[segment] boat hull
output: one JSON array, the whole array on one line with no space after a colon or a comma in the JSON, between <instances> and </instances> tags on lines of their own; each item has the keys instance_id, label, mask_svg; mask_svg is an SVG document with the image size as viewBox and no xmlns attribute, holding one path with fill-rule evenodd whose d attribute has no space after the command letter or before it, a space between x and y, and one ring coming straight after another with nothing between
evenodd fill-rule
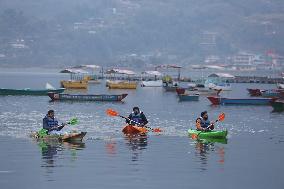
<instances>
[{"instance_id":1,"label":"boat hull","mask_svg":"<svg viewBox=\"0 0 284 189\"><path fill-rule=\"evenodd\" d=\"M81 81L75 81L69 80L71 81L64 80L60 82L62 83L61 84L64 88L71 89L87 89L88 87L88 81L83 80Z\"/></svg>"},{"instance_id":2,"label":"boat hull","mask_svg":"<svg viewBox=\"0 0 284 189\"><path fill-rule=\"evenodd\" d=\"M88 132L72 133L71 133L63 135L47 135L41 138L38 132L34 132L32 133L31 133L30 137L34 138L38 140L49 141L68 142L81 142L87 133Z\"/></svg>"},{"instance_id":3,"label":"boat hull","mask_svg":"<svg viewBox=\"0 0 284 189\"><path fill-rule=\"evenodd\" d=\"M273 106L273 111L280 112L284 111L284 101L282 100L280 101L279 99L278 101L272 102L271 103L272 108Z\"/></svg>"},{"instance_id":4,"label":"boat hull","mask_svg":"<svg viewBox=\"0 0 284 189\"><path fill-rule=\"evenodd\" d=\"M226 98L220 97L210 96L206 98L214 105L268 105L272 102L276 100L277 99L269 98L258 98L240 99Z\"/></svg>"},{"instance_id":5,"label":"boat hull","mask_svg":"<svg viewBox=\"0 0 284 189\"><path fill-rule=\"evenodd\" d=\"M49 92L58 93L56 94L64 92L65 88L54 89L48 90L45 89L41 90L25 89L9 89L1 88L0 91L0 95L29 95L42 96L47 95Z\"/></svg>"},{"instance_id":6,"label":"boat hull","mask_svg":"<svg viewBox=\"0 0 284 189\"><path fill-rule=\"evenodd\" d=\"M136 89L137 87L137 82L108 82L107 85L109 89Z\"/></svg>"},{"instance_id":7,"label":"boat hull","mask_svg":"<svg viewBox=\"0 0 284 189\"><path fill-rule=\"evenodd\" d=\"M255 89L249 88L247 89L251 97L252 96L261 96L261 90L256 88Z\"/></svg>"},{"instance_id":8,"label":"boat hull","mask_svg":"<svg viewBox=\"0 0 284 189\"><path fill-rule=\"evenodd\" d=\"M191 95L185 94L182 94L178 95L180 101L198 101L199 99L199 95Z\"/></svg>"},{"instance_id":9,"label":"boat hull","mask_svg":"<svg viewBox=\"0 0 284 189\"><path fill-rule=\"evenodd\" d=\"M92 95L74 94L62 94L48 93L48 95L51 99L52 100L60 100L65 101L63 100L76 101L120 101L124 99L128 94L114 95L108 95L104 94L98 95Z\"/></svg>"},{"instance_id":10,"label":"boat hull","mask_svg":"<svg viewBox=\"0 0 284 189\"><path fill-rule=\"evenodd\" d=\"M192 129L189 129L188 132L189 136L190 134L192 138L200 139L215 138L226 138L226 137L228 133L228 131L227 130L219 131L200 131Z\"/></svg>"},{"instance_id":11,"label":"boat hull","mask_svg":"<svg viewBox=\"0 0 284 189\"><path fill-rule=\"evenodd\" d=\"M148 132L146 128L144 127L140 127L128 125L126 125L122 130L123 133L126 134L133 135L142 134L146 134Z\"/></svg>"},{"instance_id":12,"label":"boat hull","mask_svg":"<svg viewBox=\"0 0 284 189\"><path fill-rule=\"evenodd\" d=\"M162 80L158 80L154 81L142 81L141 84L142 87L162 87L163 85L163 84Z\"/></svg>"}]
</instances>

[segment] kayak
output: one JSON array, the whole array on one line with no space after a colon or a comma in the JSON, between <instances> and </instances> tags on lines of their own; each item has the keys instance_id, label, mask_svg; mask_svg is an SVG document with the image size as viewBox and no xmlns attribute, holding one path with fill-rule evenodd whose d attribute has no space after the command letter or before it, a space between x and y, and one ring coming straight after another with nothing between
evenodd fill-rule
<instances>
[{"instance_id":1,"label":"kayak","mask_svg":"<svg viewBox=\"0 0 284 189\"><path fill-rule=\"evenodd\" d=\"M148 132L147 128L143 127L134 126L128 125L126 125L122 130L123 133L126 134L134 135L137 134L144 134Z\"/></svg>"},{"instance_id":2,"label":"kayak","mask_svg":"<svg viewBox=\"0 0 284 189\"><path fill-rule=\"evenodd\" d=\"M81 132L77 133L77 132L65 134L63 135L50 135L40 136L39 132L32 132L30 135L30 137L40 140L49 141L57 141L61 142L70 141L74 142L77 141L77 142L82 141L87 132Z\"/></svg>"},{"instance_id":3,"label":"kayak","mask_svg":"<svg viewBox=\"0 0 284 189\"><path fill-rule=\"evenodd\" d=\"M206 139L207 138L226 138L226 137L228 133L228 131L227 130L217 131L200 131L192 129L190 129L188 130L189 136L190 134L192 138Z\"/></svg>"}]
</instances>

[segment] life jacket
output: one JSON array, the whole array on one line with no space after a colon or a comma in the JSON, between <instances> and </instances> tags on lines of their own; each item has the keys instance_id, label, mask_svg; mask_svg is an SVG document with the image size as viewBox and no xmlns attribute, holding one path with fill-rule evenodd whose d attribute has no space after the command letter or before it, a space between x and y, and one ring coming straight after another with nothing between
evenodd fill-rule
<instances>
[{"instance_id":1,"label":"life jacket","mask_svg":"<svg viewBox=\"0 0 284 189\"><path fill-rule=\"evenodd\" d=\"M204 120L201 116L200 119L201 120L200 124L202 128L206 128L210 125L210 121L208 120Z\"/></svg>"},{"instance_id":2,"label":"life jacket","mask_svg":"<svg viewBox=\"0 0 284 189\"><path fill-rule=\"evenodd\" d=\"M142 112L140 111L136 116L134 112L131 113L131 119L137 123L142 124L143 122L142 116Z\"/></svg>"},{"instance_id":3,"label":"life jacket","mask_svg":"<svg viewBox=\"0 0 284 189\"><path fill-rule=\"evenodd\" d=\"M46 115L44 119L47 124L46 126L49 128L45 128L43 129L48 129L53 127L58 126L58 122L56 118L53 119L47 116Z\"/></svg>"}]
</instances>

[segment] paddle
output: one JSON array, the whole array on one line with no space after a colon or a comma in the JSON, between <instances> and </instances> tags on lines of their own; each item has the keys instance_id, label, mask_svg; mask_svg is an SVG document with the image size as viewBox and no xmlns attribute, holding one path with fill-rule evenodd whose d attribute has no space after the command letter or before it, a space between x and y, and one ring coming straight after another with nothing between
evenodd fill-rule
<instances>
[{"instance_id":1,"label":"paddle","mask_svg":"<svg viewBox=\"0 0 284 189\"><path fill-rule=\"evenodd\" d=\"M127 117L121 115L117 112L111 109L107 109L106 112L107 115L112 116L117 116L125 119L130 121L131 122L132 122L138 125L142 125L141 124L136 122L132 120ZM148 126L144 125L141 127L146 127L146 128L151 130L153 132L161 132L163 131L159 128L154 128L154 129Z\"/></svg>"},{"instance_id":2,"label":"paddle","mask_svg":"<svg viewBox=\"0 0 284 189\"><path fill-rule=\"evenodd\" d=\"M61 126L56 127L59 128L61 127L61 129L66 125L70 124L71 125L76 125L78 123L78 119L76 118L72 118L72 119L64 124L62 122ZM46 136L48 131L47 130L42 128L38 133L39 135L39 137L43 137Z\"/></svg>"},{"instance_id":3,"label":"paddle","mask_svg":"<svg viewBox=\"0 0 284 189\"><path fill-rule=\"evenodd\" d=\"M219 113L218 119L213 123L209 125L206 129L209 129L211 126L219 121L224 121L225 117L225 113L221 113L220 115Z\"/></svg>"}]
</instances>

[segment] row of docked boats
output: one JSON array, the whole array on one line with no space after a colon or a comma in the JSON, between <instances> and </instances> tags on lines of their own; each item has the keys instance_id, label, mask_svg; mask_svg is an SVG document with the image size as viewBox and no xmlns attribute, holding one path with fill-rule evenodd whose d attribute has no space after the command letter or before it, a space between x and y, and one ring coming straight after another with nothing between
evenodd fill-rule
<instances>
[{"instance_id":1,"label":"row of docked boats","mask_svg":"<svg viewBox=\"0 0 284 189\"><path fill-rule=\"evenodd\" d=\"M43 96L49 96L52 101L64 100L79 101L121 101L129 94L123 93L125 94L69 94L63 93L65 90L65 88L60 88L56 89L49 84L47 82L46 89L12 89L0 88L0 95L4 96L13 95Z\"/></svg>"}]
</instances>

